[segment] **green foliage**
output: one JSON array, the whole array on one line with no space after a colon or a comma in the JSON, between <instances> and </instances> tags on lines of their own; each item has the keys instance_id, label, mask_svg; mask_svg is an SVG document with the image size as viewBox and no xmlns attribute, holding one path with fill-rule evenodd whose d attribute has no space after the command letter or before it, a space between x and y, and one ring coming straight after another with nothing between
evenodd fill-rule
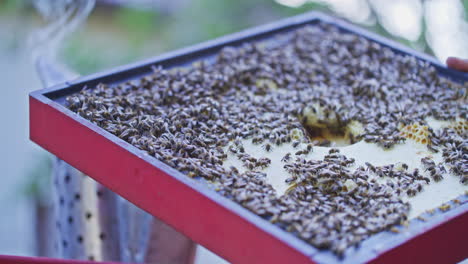
<instances>
[{"instance_id":1,"label":"green foliage","mask_svg":"<svg viewBox=\"0 0 468 264\"><path fill-rule=\"evenodd\" d=\"M8 13L16 11L24 5L24 1L18 0L1 0L0 5L0 14L3 13Z\"/></svg>"},{"instance_id":2,"label":"green foliage","mask_svg":"<svg viewBox=\"0 0 468 264\"><path fill-rule=\"evenodd\" d=\"M294 8L289 7L278 4L273 5L274 8L281 14L287 16L289 16L301 14L306 12L315 10L318 11L329 11L329 10L325 4L316 2L307 2L301 6Z\"/></svg>"},{"instance_id":3,"label":"green foliage","mask_svg":"<svg viewBox=\"0 0 468 264\"><path fill-rule=\"evenodd\" d=\"M124 64L133 61L140 53L134 48L129 48L124 52L116 50L112 51L106 50L106 47L102 46L89 47L89 43L84 42L82 38L77 35L67 42L62 55L65 58L67 65L82 75L85 75L97 72L110 67ZM110 53L117 53L113 55Z\"/></svg>"},{"instance_id":4,"label":"green foliage","mask_svg":"<svg viewBox=\"0 0 468 264\"><path fill-rule=\"evenodd\" d=\"M105 21L106 27L117 28L119 33L125 40L115 44L115 40L110 39L108 44L94 47L87 47L86 43L79 37L74 37L65 54L68 62L81 73L86 74L105 68L118 65L160 53L214 38L250 27L313 10L318 10L330 13L329 7L321 2L308 2L300 7L294 8L281 5L272 0L243 0L231 1L209 0L199 0L195 1L186 1L175 10L165 13L155 10L142 10L125 7L118 7L110 9L111 16ZM425 52L432 52L425 41L425 24L419 39L413 42L392 35L378 22L372 25L360 25L366 28L384 36ZM118 44L124 48L110 56L106 50ZM468 0L461 0L467 14L468 14ZM108 9L96 9L95 12L109 12Z\"/></svg>"},{"instance_id":5,"label":"green foliage","mask_svg":"<svg viewBox=\"0 0 468 264\"><path fill-rule=\"evenodd\" d=\"M468 13L468 0L462 0L462 3L464 7L465 12L465 19L468 19L468 17L466 17L466 16Z\"/></svg>"},{"instance_id":6,"label":"green foliage","mask_svg":"<svg viewBox=\"0 0 468 264\"><path fill-rule=\"evenodd\" d=\"M137 47L143 45L151 32L155 31L158 24L159 14L155 11L135 9L126 7L123 8L117 8L113 16L113 21L120 30L122 30L122 33L126 34L127 38L132 46Z\"/></svg>"},{"instance_id":7,"label":"green foliage","mask_svg":"<svg viewBox=\"0 0 468 264\"><path fill-rule=\"evenodd\" d=\"M66 43L69 44L65 46L63 55L66 59L68 65L75 70L81 74L89 74L97 71L101 69L105 64L105 58L101 58L98 51L93 52L84 45L80 37L74 37Z\"/></svg>"},{"instance_id":8,"label":"green foliage","mask_svg":"<svg viewBox=\"0 0 468 264\"><path fill-rule=\"evenodd\" d=\"M26 182L21 185L21 191L18 193L22 193L27 196L34 197L39 197L47 194L41 193L49 189L48 187L50 182L52 170L51 163L52 165L51 157L49 154L41 153L36 156L35 162L31 163L29 168L28 175Z\"/></svg>"}]
</instances>

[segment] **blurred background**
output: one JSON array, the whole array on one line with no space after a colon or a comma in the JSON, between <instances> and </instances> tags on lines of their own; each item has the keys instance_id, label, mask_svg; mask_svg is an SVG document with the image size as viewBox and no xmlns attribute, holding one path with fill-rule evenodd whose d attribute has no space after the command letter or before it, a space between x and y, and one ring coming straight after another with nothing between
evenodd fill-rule
<instances>
[{"instance_id":1,"label":"blurred background","mask_svg":"<svg viewBox=\"0 0 468 264\"><path fill-rule=\"evenodd\" d=\"M321 1L301 0L165 0L96 0L96 5L86 23L66 39L58 51L58 58L73 70L84 75L132 62L253 26L312 10L318 10L341 17L384 36L394 39L412 48L431 54L442 62L449 56L468 57L468 0L325 0ZM42 88L33 64L34 51L41 43L37 33L48 21L38 14L34 5L45 0L1 0L0 5L0 112L1 127L0 168L1 175L0 194L0 254L35 256L39 254L36 235L37 220L41 220L44 210L51 204L47 186L50 179L50 155L30 141L28 137L28 92ZM204 253L213 263L217 263L215 257L208 257L209 253ZM47 8L47 4L41 4L42 8Z\"/></svg>"}]
</instances>

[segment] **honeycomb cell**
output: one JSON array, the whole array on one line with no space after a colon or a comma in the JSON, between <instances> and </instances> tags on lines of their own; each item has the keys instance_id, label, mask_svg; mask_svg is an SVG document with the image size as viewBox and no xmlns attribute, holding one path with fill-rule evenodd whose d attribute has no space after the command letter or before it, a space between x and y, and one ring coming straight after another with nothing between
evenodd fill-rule
<instances>
[{"instance_id":1,"label":"honeycomb cell","mask_svg":"<svg viewBox=\"0 0 468 264\"><path fill-rule=\"evenodd\" d=\"M429 133L428 126L419 124L420 123L415 123L408 125L404 126L400 126L400 135L406 138L414 141L421 144L426 144L430 141L428 137Z\"/></svg>"}]
</instances>

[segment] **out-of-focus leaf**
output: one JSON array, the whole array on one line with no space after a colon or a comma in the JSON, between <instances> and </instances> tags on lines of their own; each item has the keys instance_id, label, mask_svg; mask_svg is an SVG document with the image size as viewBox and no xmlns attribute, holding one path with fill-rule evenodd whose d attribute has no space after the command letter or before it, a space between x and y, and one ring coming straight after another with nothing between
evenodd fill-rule
<instances>
[{"instance_id":1,"label":"out-of-focus leaf","mask_svg":"<svg viewBox=\"0 0 468 264\"><path fill-rule=\"evenodd\" d=\"M114 21L119 28L127 35L131 45L140 46L144 44L150 32L154 31L158 24L158 12L151 10L147 10L135 9L127 7L122 8L115 9Z\"/></svg>"},{"instance_id":2,"label":"out-of-focus leaf","mask_svg":"<svg viewBox=\"0 0 468 264\"><path fill-rule=\"evenodd\" d=\"M465 20L468 21L468 0L462 0L462 3L464 7Z\"/></svg>"}]
</instances>

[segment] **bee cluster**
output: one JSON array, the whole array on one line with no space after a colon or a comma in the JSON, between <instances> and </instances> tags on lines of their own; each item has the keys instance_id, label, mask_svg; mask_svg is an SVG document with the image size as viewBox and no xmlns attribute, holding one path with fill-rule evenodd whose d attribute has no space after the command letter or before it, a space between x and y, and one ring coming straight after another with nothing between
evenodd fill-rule
<instances>
[{"instance_id":1,"label":"bee cluster","mask_svg":"<svg viewBox=\"0 0 468 264\"><path fill-rule=\"evenodd\" d=\"M319 248L329 248L341 257L347 248L358 243L372 234L379 232L387 228L404 222L410 205L403 202L390 186L378 183L375 179L370 180L369 170L361 167L353 172L349 167L354 164L354 159L349 159L331 149L330 153L322 160L308 160L298 157L294 162L285 164L285 168L293 176L287 180L293 181L293 188L276 202L282 204L276 208L288 208L275 215L271 215L271 221L282 226L287 230L296 234L301 238Z\"/></svg>"},{"instance_id":2,"label":"bee cluster","mask_svg":"<svg viewBox=\"0 0 468 264\"><path fill-rule=\"evenodd\" d=\"M432 137L432 141L435 142L435 146L442 150L442 155L444 159L444 162L450 166L450 170L452 173L461 177L461 183L468 184L468 140L467 142L468 134L468 129L458 132L452 128L445 128L439 132L441 133L437 133ZM440 171L441 169L437 170Z\"/></svg>"},{"instance_id":3,"label":"bee cluster","mask_svg":"<svg viewBox=\"0 0 468 264\"><path fill-rule=\"evenodd\" d=\"M167 70L156 66L153 73L139 79L112 86L101 84L93 89L86 89L68 98L68 107L74 112L158 159L191 177L201 177L215 184L219 193L237 202L246 208L315 246L342 255L347 248L378 232L389 229L407 218L410 205L400 200L400 194L414 195L431 181L417 170L409 171L405 165L376 167L369 164L353 171L349 167L355 162L334 149L322 160L306 160L305 155L313 150L314 145L332 145L329 141L317 141L290 131L300 131L307 136L302 114L306 108L316 104L325 116L332 117L341 127L355 120L363 124L364 132L354 136L353 141L365 140L389 148L405 140L398 128L415 123L426 125L425 118L429 116L439 120L467 119L467 87L440 77L432 66L413 57L395 53L390 49L353 34L342 32L330 25L318 24L303 27L292 32L280 34L272 41L245 44L240 47L227 47L220 51L213 62L198 62L189 67ZM266 180L266 175L262 170L270 165L271 160L267 158L255 158L247 154L242 142L246 138L254 144L261 144L266 152L285 143L306 147L285 155L282 160L291 177L287 180L293 187L284 195L280 197ZM452 171L467 183L467 132L446 128L440 131L430 131L428 147L433 151L441 151ZM223 166L229 152L234 153L246 169L243 173L237 168ZM441 173L438 166L428 163L427 171L435 171L432 177L436 181ZM384 184L371 177L373 175L392 179Z\"/></svg>"}]
</instances>

